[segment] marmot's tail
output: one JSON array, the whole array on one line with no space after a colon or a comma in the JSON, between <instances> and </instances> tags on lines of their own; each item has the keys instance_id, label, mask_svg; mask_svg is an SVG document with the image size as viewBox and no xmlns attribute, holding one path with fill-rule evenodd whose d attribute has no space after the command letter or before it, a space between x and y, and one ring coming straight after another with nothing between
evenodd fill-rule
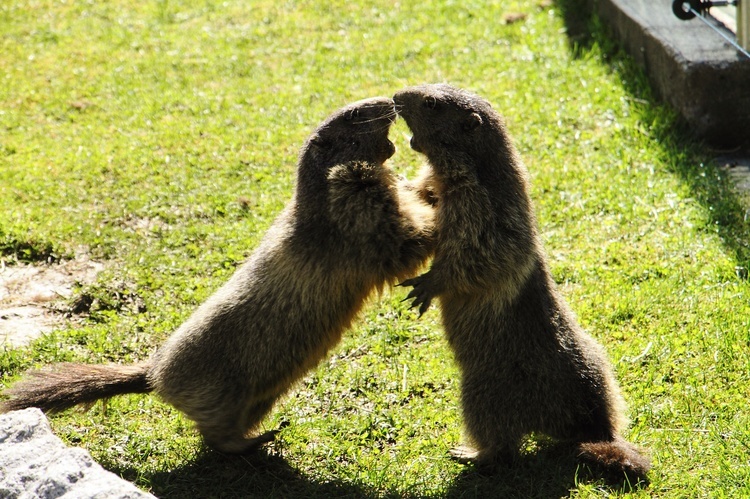
<instances>
[{"instance_id":1,"label":"marmot's tail","mask_svg":"<svg viewBox=\"0 0 750 499\"><path fill-rule=\"evenodd\" d=\"M620 437L616 437L613 441L586 442L579 444L579 458L601 469L613 480L621 481L625 478L633 484L639 481L647 481L647 473L651 467L650 459L642 454L636 447Z\"/></svg>"},{"instance_id":2,"label":"marmot's tail","mask_svg":"<svg viewBox=\"0 0 750 499\"><path fill-rule=\"evenodd\" d=\"M45 412L58 412L79 404L90 404L100 399L127 393L147 393L153 390L148 378L150 364L146 362L133 365L91 365L68 363L57 364L41 370L28 373L25 378L3 393L11 398L0 402L0 413L31 407L36 407Z\"/></svg>"}]
</instances>

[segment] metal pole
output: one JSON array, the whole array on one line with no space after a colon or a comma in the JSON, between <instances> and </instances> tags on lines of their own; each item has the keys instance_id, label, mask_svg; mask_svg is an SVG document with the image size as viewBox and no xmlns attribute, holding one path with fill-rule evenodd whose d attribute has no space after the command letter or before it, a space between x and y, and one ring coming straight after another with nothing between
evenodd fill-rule
<instances>
[{"instance_id":1,"label":"metal pole","mask_svg":"<svg viewBox=\"0 0 750 499\"><path fill-rule=\"evenodd\" d=\"M737 38L738 44L746 50L750 50L750 0L739 0L737 3Z\"/></svg>"},{"instance_id":2,"label":"metal pole","mask_svg":"<svg viewBox=\"0 0 750 499\"><path fill-rule=\"evenodd\" d=\"M688 7L688 11L691 13L715 32L725 39L729 44L733 46L741 53L750 60L750 52L739 45L738 41L734 40L727 35L710 21L705 18L702 14L691 7Z\"/></svg>"}]
</instances>

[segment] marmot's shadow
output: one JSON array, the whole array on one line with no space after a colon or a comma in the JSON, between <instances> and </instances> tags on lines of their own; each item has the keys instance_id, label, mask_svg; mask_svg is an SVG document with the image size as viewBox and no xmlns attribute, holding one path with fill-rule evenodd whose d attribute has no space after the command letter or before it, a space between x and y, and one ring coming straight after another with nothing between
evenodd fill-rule
<instances>
[{"instance_id":1,"label":"marmot's shadow","mask_svg":"<svg viewBox=\"0 0 750 499\"><path fill-rule=\"evenodd\" d=\"M313 498L317 497L358 498L382 497L382 494L366 490L354 484L335 481L317 481L290 466L285 459L271 450L261 449L254 453L244 456L223 454L205 447L194 460L167 471L156 471L152 473L141 473L131 468L107 467L113 472L130 481L135 481L140 475L140 482L146 481L152 484L151 493L159 499L180 498L202 499L207 498Z\"/></svg>"},{"instance_id":2,"label":"marmot's shadow","mask_svg":"<svg viewBox=\"0 0 750 499\"><path fill-rule=\"evenodd\" d=\"M316 479L290 466L285 459L267 448L246 456L227 455L205 448L196 459L172 470L140 474L141 481L152 483L152 494L161 499L178 498L354 498L413 498L429 496L394 490L371 489L347 480ZM517 463L505 470L492 475L484 475L468 465L442 493L432 494L431 497L460 498L466 497L489 498L551 498L568 497L570 489L575 487L577 482L602 482L596 472L578 464L573 446L566 444L543 443L535 452L523 454ZM140 473L133 469L108 466L110 470L134 482ZM630 490L627 484L619 483L601 484L613 490Z\"/></svg>"},{"instance_id":3,"label":"marmot's shadow","mask_svg":"<svg viewBox=\"0 0 750 499\"><path fill-rule=\"evenodd\" d=\"M624 478L603 476L601 470L593 469L586 465L581 464L576 455L577 449L574 444L542 441L534 452L523 453L514 464L491 475L483 474L470 466L458 476L446 493L444 497L453 499L467 497L543 499L569 497L571 489L575 488L577 483L597 483L599 487L608 489L613 492L619 491L626 492L634 490L638 487L625 482Z\"/></svg>"}]
</instances>

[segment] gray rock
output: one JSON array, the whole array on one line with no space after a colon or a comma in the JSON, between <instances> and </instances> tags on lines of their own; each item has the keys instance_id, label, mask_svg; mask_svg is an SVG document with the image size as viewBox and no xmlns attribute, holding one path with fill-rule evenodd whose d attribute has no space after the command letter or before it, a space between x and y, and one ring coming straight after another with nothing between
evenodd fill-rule
<instances>
[{"instance_id":1,"label":"gray rock","mask_svg":"<svg viewBox=\"0 0 750 499\"><path fill-rule=\"evenodd\" d=\"M44 414L38 408L0 414L0 498L16 498L23 499L42 498L46 499L59 498L71 499L76 498L138 499L155 497L140 490L97 464L85 450L78 448L69 448L59 439L53 435Z\"/></svg>"}]
</instances>

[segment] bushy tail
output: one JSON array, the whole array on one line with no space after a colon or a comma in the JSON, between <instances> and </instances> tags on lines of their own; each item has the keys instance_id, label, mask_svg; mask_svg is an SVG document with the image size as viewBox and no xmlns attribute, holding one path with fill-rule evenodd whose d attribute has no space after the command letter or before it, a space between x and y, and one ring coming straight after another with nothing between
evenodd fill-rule
<instances>
[{"instance_id":1,"label":"bushy tail","mask_svg":"<svg viewBox=\"0 0 750 499\"><path fill-rule=\"evenodd\" d=\"M634 484L640 481L648 481L647 474L651 467L650 459L642 454L636 447L620 437L616 437L613 441L586 442L579 444L579 458L584 461L604 471L611 480L618 481L625 479Z\"/></svg>"},{"instance_id":2,"label":"bushy tail","mask_svg":"<svg viewBox=\"0 0 750 499\"><path fill-rule=\"evenodd\" d=\"M58 412L79 404L90 404L100 399L128 393L147 393L153 391L147 376L150 366L149 362L132 365L90 365L70 363L60 363L41 370L29 372L25 378L3 393L11 398L0 403L0 413L32 407L36 407L45 412Z\"/></svg>"}]
</instances>

